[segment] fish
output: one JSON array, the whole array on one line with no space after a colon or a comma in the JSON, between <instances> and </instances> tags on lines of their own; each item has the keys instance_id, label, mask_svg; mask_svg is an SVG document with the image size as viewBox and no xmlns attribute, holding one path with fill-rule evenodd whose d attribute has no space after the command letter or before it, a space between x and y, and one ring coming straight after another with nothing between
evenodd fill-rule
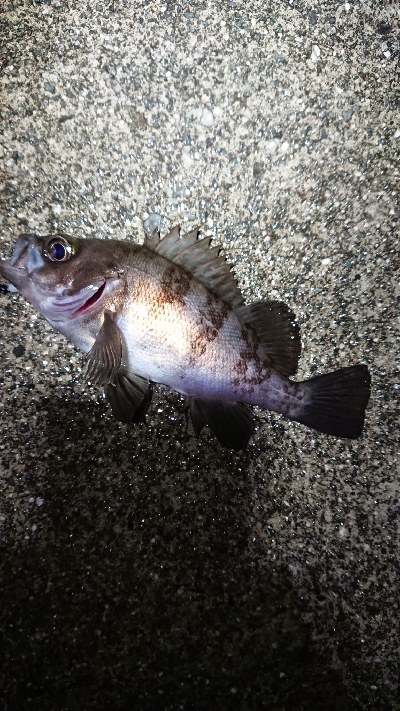
<instances>
[{"instance_id":1,"label":"fish","mask_svg":"<svg viewBox=\"0 0 400 711\"><path fill-rule=\"evenodd\" d=\"M131 241L78 238L62 232L43 236L25 233L17 238L10 260L0 260L0 274L20 292L50 324L86 355L88 381L101 387L116 419L124 423L144 421L152 396L152 383L163 384L185 396L185 410L190 414L196 436L207 425L222 446L235 450L246 447L255 430L256 422L253 405L270 410L313 429L335 437L353 439L361 436L370 392L370 375L366 364L357 364L299 382L291 379L296 373L301 352L300 330L292 310L282 301L267 300L246 304L231 267L208 236L200 236L197 228L181 236L179 224L161 238L157 229L140 244Z\"/></svg>"}]
</instances>

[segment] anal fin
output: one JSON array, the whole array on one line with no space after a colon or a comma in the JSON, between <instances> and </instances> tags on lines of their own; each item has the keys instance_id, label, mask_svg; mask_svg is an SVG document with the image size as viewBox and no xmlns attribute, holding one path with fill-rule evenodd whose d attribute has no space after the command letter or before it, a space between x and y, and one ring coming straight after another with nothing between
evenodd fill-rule
<instances>
[{"instance_id":1,"label":"anal fin","mask_svg":"<svg viewBox=\"0 0 400 711\"><path fill-rule=\"evenodd\" d=\"M243 449L247 444L254 431L254 416L251 410L244 405L233 403L225 403L218 401L195 397L191 397L189 401L189 407L195 433L199 435L204 426L208 425L212 432L217 438L221 445L227 448L237 450Z\"/></svg>"}]
</instances>

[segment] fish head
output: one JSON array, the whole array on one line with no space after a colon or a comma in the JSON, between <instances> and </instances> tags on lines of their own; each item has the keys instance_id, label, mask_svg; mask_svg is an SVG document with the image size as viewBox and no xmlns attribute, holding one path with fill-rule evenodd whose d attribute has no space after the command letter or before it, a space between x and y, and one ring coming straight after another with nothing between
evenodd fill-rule
<instances>
[{"instance_id":1,"label":"fish head","mask_svg":"<svg viewBox=\"0 0 400 711\"><path fill-rule=\"evenodd\" d=\"M122 243L113 240L79 239L63 233L41 236L25 233L18 237L10 260L0 260L0 274L8 280L44 317L51 324L70 338L69 331L79 323L96 319L106 308L110 308L124 289L123 269L118 267Z\"/></svg>"}]
</instances>

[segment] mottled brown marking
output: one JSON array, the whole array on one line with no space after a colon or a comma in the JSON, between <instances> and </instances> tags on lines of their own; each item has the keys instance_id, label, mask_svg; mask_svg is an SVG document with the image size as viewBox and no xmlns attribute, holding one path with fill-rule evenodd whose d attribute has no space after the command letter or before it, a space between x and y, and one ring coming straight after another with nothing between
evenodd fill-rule
<instances>
[{"instance_id":1,"label":"mottled brown marking","mask_svg":"<svg viewBox=\"0 0 400 711\"><path fill-rule=\"evenodd\" d=\"M245 383L253 386L259 385L262 381L264 379L260 376L258 372L256 372L253 376L248 376ZM250 391L253 392L253 389Z\"/></svg>"},{"instance_id":2,"label":"mottled brown marking","mask_svg":"<svg viewBox=\"0 0 400 711\"><path fill-rule=\"evenodd\" d=\"M176 297L171 290L165 287L160 286L155 299L155 303L158 309L159 309L168 304L176 303L176 301L182 302Z\"/></svg>"},{"instance_id":3,"label":"mottled brown marking","mask_svg":"<svg viewBox=\"0 0 400 711\"><path fill-rule=\"evenodd\" d=\"M241 336L244 346L240 351L240 357L234 367L235 377L233 382L235 386L246 385L254 386L262 382L263 378L261 374L263 363L258 350L258 344L250 330L245 327L241 329ZM248 366L251 361L254 368L253 374L248 370Z\"/></svg>"},{"instance_id":4,"label":"mottled brown marking","mask_svg":"<svg viewBox=\"0 0 400 711\"><path fill-rule=\"evenodd\" d=\"M258 351L258 345L254 339L249 329L243 327L240 334L241 338L245 345L240 352L240 357L247 361L253 360L258 360L257 349Z\"/></svg>"},{"instance_id":5,"label":"mottled brown marking","mask_svg":"<svg viewBox=\"0 0 400 711\"><path fill-rule=\"evenodd\" d=\"M190 288L191 278L185 271L172 264L167 266L162 277L161 282L162 287L171 291L178 297L182 298L187 294Z\"/></svg>"},{"instance_id":6,"label":"mottled brown marking","mask_svg":"<svg viewBox=\"0 0 400 711\"><path fill-rule=\"evenodd\" d=\"M164 288L160 284L156 284L145 297L145 301L148 311L150 317L159 318L163 312L166 305L176 302L172 293L169 289Z\"/></svg>"},{"instance_id":7,"label":"mottled brown marking","mask_svg":"<svg viewBox=\"0 0 400 711\"><path fill-rule=\"evenodd\" d=\"M221 329L225 321L228 317L230 312L230 308L224 301L217 299L210 293L207 293L207 299L206 306L209 319L213 326L219 330Z\"/></svg>"},{"instance_id":8,"label":"mottled brown marking","mask_svg":"<svg viewBox=\"0 0 400 711\"><path fill-rule=\"evenodd\" d=\"M152 297L152 302L149 308L149 312L155 315L168 304L178 304L184 306L184 297L190 288L190 276L172 264L167 266L164 270L156 292Z\"/></svg>"},{"instance_id":9,"label":"mottled brown marking","mask_svg":"<svg viewBox=\"0 0 400 711\"><path fill-rule=\"evenodd\" d=\"M207 350L207 346L215 340L218 336L218 330L205 321L202 317L199 329L193 339L191 339L190 344L191 353L189 357L189 362L191 366L195 365L197 361Z\"/></svg>"},{"instance_id":10,"label":"mottled brown marking","mask_svg":"<svg viewBox=\"0 0 400 711\"><path fill-rule=\"evenodd\" d=\"M234 366L234 371L237 376L235 380L238 379L238 384L242 384L245 379L246 379L247 369L247 364L246 360L241 357L241 358L237 360Z\"/></svg>"},{"instance_id":11,"label":"mottled brown marking","mask_svg":"<svg viewBox=\"0 0 400 711\"><path fill-rule=\"evenodd\" d=\"M207 342L202 333L198 333L190 342L190 346L191 352L189 356L189 361L191 366L195 365L198 358L202 356L205 352L207 348Z\"/></svg>"}]
</instances>

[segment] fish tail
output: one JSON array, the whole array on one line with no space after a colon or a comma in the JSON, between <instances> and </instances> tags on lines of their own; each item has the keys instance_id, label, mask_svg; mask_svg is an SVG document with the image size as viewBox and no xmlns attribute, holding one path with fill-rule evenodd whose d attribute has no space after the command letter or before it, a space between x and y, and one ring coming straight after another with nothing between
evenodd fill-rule
<instances>
[{"instance_id":1,"label":"fish tail","mask_svg":"<svg viewBox=\"0 0 400 711\"><path fill-rule=\"evenodd\" d=\"M366 408L370 393L370 375L366 365L356 365L312 378L299 384L304 393L304 405L290 418L321 432L339 437L355 439L360 435L363 428Z\"/></svg>"}]
</instances>

